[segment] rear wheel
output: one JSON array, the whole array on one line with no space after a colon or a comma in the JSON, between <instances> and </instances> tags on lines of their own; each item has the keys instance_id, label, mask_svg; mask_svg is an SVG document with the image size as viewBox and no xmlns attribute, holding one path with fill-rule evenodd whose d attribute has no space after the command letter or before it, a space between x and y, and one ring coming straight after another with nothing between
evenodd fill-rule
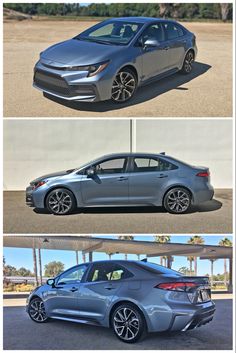
<instances>
[{"instance_id":1,"label":"rear wheel","mask_svg":"<svg viewBox=\"0 0 236 353\"><path fill-rule=\"evenodd\" d=\"M140 312L134 305L130 304L123 304L116 308L112 315L112 325L114 332L119 339L127 343L132 343L137 342L146 331L146 325L145 320Z\"/></svg>"},{"instance_id":2,"label":"rear wheel","mask_svg":"<svg viewBox=\"0 0 236 353\"><path fill-rule=\"evenodd\" d=\"M44 305L43 301L39 298L34 298L36 299L31 300L29 304L29 308L28 312L31 319L36 322L39 323L43 323L49 320L46 314Z\"/></svg>"},{"instance_id":3,"label":"rear wheel","mask_svg":"<svg viewBox=\"0 0 236 353\"><path fill-rule=\"evenodd\" d=\"M187 74L191 73L193 67L194 59L194 55L193 51L190 50L186 55L184 61L181 71L181 73L186 74Z\"/></svg>"},{"instance_id":4,"label":"rear wheel","mask_svg":"<svg viewBox=\"0 0 236 353\"><path fill-rule=\"evenodd\" d=\"M131 99L133 96L137 88L137 80L136 76L133 71L128 68L124 68L119 71L115 78L113 82L111 96L112 101L116 103L124 103Z\"/></svg>"},{"instance_id":5,"label":"rear wheel","mask_svg":"<svg viewBox=\"0 0 236 353\"><path fill-rule=\"evenodd\" d=\"M62 188L58 188L51 191L48 195L46 199L46 205L48 210L52 213L56 215L63 215L70 214L76 207L76 203L75 198L72 192L66 189Z\"/></svg>"},{"instance_id":6,"label":"rear wheel","mask_svg":"<svg viewBox=\"0 0 236 353\"><path fill-rule=\"evenodd\" d=\"M184 188L180 187L176 187L168 191L164 198L164 206L167 211L171 213L178 214L184 213L188 211L191 206L191 195L189 191Z\"/></svg>"}]
</instances>

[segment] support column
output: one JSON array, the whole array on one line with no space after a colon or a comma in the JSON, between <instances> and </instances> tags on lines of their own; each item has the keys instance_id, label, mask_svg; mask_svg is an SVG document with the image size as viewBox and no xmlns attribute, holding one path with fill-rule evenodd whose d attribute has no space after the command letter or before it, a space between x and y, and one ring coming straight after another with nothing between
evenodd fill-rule
<instances>
[{"instance_id":1,"label":"support column","mask_svg":"<svg viewBox=\"0 0 236 353\"><path fill-rule=\"evenodd\" d=\"M91 252L89 252L89 262L92 262L93 260L93 253Z\"/></svg>"},{"instance_id":2,"label":"support column","mask_svg":"<svg viewBox=\"0 0 236 353\"><path fill-rule=\"evenodd\" d=\"M76 263L78 266L79 262L78 250L74 251L76 252Z\"/></svg>"},{"instance_id":3,"label":"support column","mask_svg":"<svg viewBox=\"0 0 236 353\"><path fill-rule=\"evenodd\" d=\"M33 257L34 269L35 283L37 287L38 285L38 280L37 265L37 261L36 250L35 248L31 249L33 250Z\"/></svg>"},{"instance_id":4,"label":"support column","mask_svg":"<svg viewBox=\"0 0 236 353\"><path fill-rule=\"evenodd\" d=\"M40 283L41 286L43 282L42 279L42 269L41 254L41 249L38 249L38 255L39 269Z\"/></svg>"},{"instance_id":5,"label":"support column","mask_svg":"<svg viewBox=\"0 0 236 353\"><path fill-rule=\"evenodd\" d=\"M229 278L228 291L229 293L233 293L233 280L232 282L233 273L232 275L233 269L233 259L231 258L229 258Z\"/></svg>"},{"instance_id":6,"label":"support column","mask_svg":"<svg viewBox=\"0 0 236 353\"><path fill-rule=\"evenodd\" d=\"M174 260L173 256L168 256L167 259L167 267L171 269L172 265L172 263Z\"/></svg>"},{"instance_id":7,"label":"support column","mask_svg":"<svg viewBox=\"0 0 236 353\"><path fill-rule=\"evenodd\" d=\"M131 119L130 122L130 152L136 152L136 121L135 119Z\"/></svg>"},{"instance_id":8,"label":"support column","mask_svg":"<svg viewBox=\"0 0 236 353\"><path fill-rule=\"evenodd\" d=\"M83 251L82 254L83 261L85 264L86 261L86 255Z\"/></svg>"}]
</instances>

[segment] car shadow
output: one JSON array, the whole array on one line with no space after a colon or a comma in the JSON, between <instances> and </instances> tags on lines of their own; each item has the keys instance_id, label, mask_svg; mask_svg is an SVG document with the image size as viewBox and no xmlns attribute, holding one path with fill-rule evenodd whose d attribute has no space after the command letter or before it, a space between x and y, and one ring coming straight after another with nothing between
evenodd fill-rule
<instances>
[{"instance_id":1,"label":"car shadow","mask_svg":"<svg viewBox=\"0 0 236 353\"><path fill-rule=\"evenodd\" d=\"M163 207L147 206L119 206L115 207L96 207L78 208L69 215L84 214L127 214L146 213L144 214L151 213L168 213ZM191 214L201 212L210 212L218 210L222 207L222 203L215 199L204 203L198 206L192 206L190 210L184 214ZM34 212L38 214L43 214L48 215L52 214L48 210L42 209L34 208ZM180 214L175 216L181 216Z\"/></svg>"},{"instance_id":2,"label":"car shadow","mask_svg":"<svg viewBox=\"0 0 236 353\"><path fill-rule=\"evenodd\" d=\"M126 103L120 104L115 104L111 101L104 101L95 103L91 103L71 101L64 100L56 97L51 96L45 93L44 94L45 97L55 102L75 110L79 110L91 112L106 112L120 109L142 103L157 97L171 90L175 89L184 91L189 89L185 87L179 87L206 73L211 67L210 65L203 63L199 62L195 62L193 70L190 74L186 75L180 74L182 73L177 73L168 77L143 86L139 88L135 95L131 100Z\"/></svg>"}]
</instances>

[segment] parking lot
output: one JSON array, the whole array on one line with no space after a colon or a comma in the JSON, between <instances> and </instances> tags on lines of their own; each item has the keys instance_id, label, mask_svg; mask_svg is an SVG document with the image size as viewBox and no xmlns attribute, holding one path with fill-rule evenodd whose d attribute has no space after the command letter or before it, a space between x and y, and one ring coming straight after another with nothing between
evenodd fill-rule
<instances>
[{"instance_id":1,"label":"parking lot","mask_svg":"<svg viewBox=\"0 0 236 353\"><path fill-rule=\"evenodd\" d=\"M51 320L47 323L40 325L31 321L24 309L25 299L12 299L4 300L4 311L3 328L4 332L3 341L3 348L6 350L24 350L28 349L43 350L72 350L85 349L108 350L121 349L126 350L134 349L138 350L144 349L187 350L191 349L198 350L232 350L232 301L229 296L215 295L214 300L216 304L216 312L212 322L197 329L185 332L149 334L145 339L135 344L126 344L118 340L110 329L55 320Z\"/></svg>"},{"instance_id":2,"label":"parking lot","mask_svg":"<svg viewBox=\"0 0 236 353\"><path fill-rule=\"evenodd\" d=\"M11 234L19 233L24 234L42 233L49 234L60 234L99 233L103 234L108 233L134 233L138 234L142 233L187 234L195 233L216 234L221 233L223 234L232 233L232 193L231 189L216 189L214 199L195 208L187 214L179 215L168 214L162 207L116 207L112 208L96 207L83 209L79 209L71 215L65 216L55 216L50 214L46 211L33 209L25 205L25 193L22 191L14 192L12 191L4 192L4 234Z\"/></svg>"},{"instance_id":3,"label":"parking lot","mask_svg":"<svg viewBox=\"0 0 236 353\"><path fill-rule=\"evenodd\" d=\"M43 97L42 93L32 87L33 67L39 57L39 53L51 45L73 37L95 23L91 21L37 21L27 20L22 22L11 21L4 24L4 117L11 117L149 117L232 117L232 23L183 23L188 29L196 34L198 49L197 61L193 71L188 77L178 74L148 86L139 89L134 99L124 105L114 105L109 102L102 102L94 104L79 103L66 103L62 101L55 102Z\"/></svg>"}]
</instances>

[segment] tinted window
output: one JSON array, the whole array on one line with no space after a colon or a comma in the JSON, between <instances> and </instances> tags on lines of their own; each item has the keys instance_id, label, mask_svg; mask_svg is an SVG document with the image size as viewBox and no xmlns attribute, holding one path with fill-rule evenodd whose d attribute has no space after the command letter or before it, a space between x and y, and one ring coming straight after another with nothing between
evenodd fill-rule
<instances>
[{"instance_id":1,"label":"tinted window","mask_svg":"<svg viewBox=\"0 0 236 353\"><path fill-rule=\"evenodd\" d=\"M87 281L89 282L106 281L112 281L116 280L125 279L131 277L132 275L128 270L118 264L110 263L97 263L99 264L94 264L92 268L89 273Z\"/></svg>"},{"instance_id":2,"label":"tinted window","mask_svg":"<svg viewBox=\"0 0 236 353\"><path fill-rule=\"evenodd\" d=\"M160 42L164 41L165 40L163 28L162 28L161 24L153 24L145 29L141 37L143 42L143 43L148 39L152 39L154 38Z\"/></svg>"},{"instance_id":3,"label":"tinted window","mask_svg":"<svg viewBox=\"0 0 236 353\"><path fill-rule=\"evenodd\" d=\"M100 163L96 165L95 164L96 174L108 174L121 173L125 171L126 161L126 159L124 158L117 158L115 159L111 159Z\"/></svg>"},{"instance_id":4,"label":"tinted window","mask_svg":"<svg viewBox=\"0 0 236 353\"><path fill-rule=\"evenodd\" d=\"M142 268L151 272L158 273L158 274L177 275L182 275L178 272L173 270L159 265L154 263L148 262L141 262L141 261L136 263L139 267L143 267Z\"/></svg>"},{"instance_id":5,"label":"tinted window","mask_svg":"<svg viewBox=\"0 0 236 353\"><path fill-rule=\"evenodd\" d=\"M128 44L131 40L137 33L142 26L142 24L130 22L112 21L108 23L102 23L95 26L85 31L74 39L85 39L87 40L105 42L113 44Z\"/></svg>"},{"instance_id":6,"label":"tinted window","mask_svg":"<svg viewBox=\"0 0 236 353\"><path fill-rule=\"evenodd\" d=\"M81 266L74 268L64 273L59 277L58 284L78 283L80 282L87 268L87 265L81 265Z\"/></svg>"},{"instance_id":7,"label":"tinted window","mask_svg":"<svg viewBox=\"0 0 236 353\"><path fill-rule=\"evenodd\" d=\"M166 171L176 169L176 166L175 166L169 162L163 160L158 158L134 158L134 172L151 172Z\"/></svg>"},{"instance_id":8,"label":"tinted window","mask_svg":"<svg viewBox=\"0 0 236 353\"><path fill-rule=\"evenodd\" d=\"M179 31L180 31L179 27L172 23L165 23L164 26L166 33L168 41L169 40L177 38L180 36ZM183 36L183 33L182 34Z\"/></svg>"}]
</instances>

